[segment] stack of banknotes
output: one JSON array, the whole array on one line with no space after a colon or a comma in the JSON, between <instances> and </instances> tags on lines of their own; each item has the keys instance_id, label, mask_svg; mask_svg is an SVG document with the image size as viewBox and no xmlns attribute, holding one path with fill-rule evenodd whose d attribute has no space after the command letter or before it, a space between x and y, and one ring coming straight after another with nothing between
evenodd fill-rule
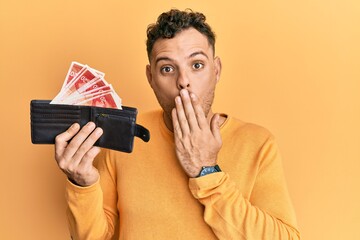
<instances>
[{"instance_id":1,"label":"stack of banknotes","mask_svg":"<svg viewBox=\"0 0 360 240\"><path fill-rule=\"evenodd\" d=\"M77 62L72 62L68 71L64 82L61 90L58 94L49 104L59 104L78 105L95 106L100 107L121 109L121 99L116 93L112 87L112 85L107 83L104 77L105 75L104 73L92 68L87 65L82 64Z\"/></svg>"}]
</instances>

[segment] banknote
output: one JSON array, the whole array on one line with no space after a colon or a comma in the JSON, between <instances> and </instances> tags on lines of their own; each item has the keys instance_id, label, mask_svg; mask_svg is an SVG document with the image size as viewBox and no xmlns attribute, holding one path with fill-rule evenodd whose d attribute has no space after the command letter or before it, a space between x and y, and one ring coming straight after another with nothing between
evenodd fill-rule
<instances>
[{"instance_id":1,"label":"banknote","mask_svg":"<svg viewBox=\"0 0 360 240\"><path fill-rule=\"evenodd\" d=\"M85 67L64 87L66 88L62 89L59 95L55 97L55 101L59 101L60 103L66 98L76 91L81 87L84 85L97 77L96 73L86 66Z\"/></svg>"},{"instance_id":2,"label":"banknote","mask_svg":"<svg viewBox=\"0 0 360 240\"><path fill-rule=\"evenodd\" d=\"M108 93L101 94L94 97L86 100L75 105L84 105L100 107L109 108L119 108L116 106L121 106L121 102L118 102L118 100L116 96L115 96L113 92L106 92Z\"/></svg>"},{"instance_id":3,"label":"banknote","mask_svg":"<svg viewBox=\"0 0 360 240\"><path fill-rule=\"evenodd\" d=\"M71 93L72 94L67 97L69 99L80 97L82 96L80 95L85 95L89 93L90 92L92 92L97 89L100 88L107 86L111 86L111 85L107 83L107 81L103 78L94 78L94 79L88 82L79 88L75 91Z\"/></svg>"},{"instance_id":4,"label":"banknote","mask_svg":"<svg viewBox=\"0 0 360 240\"><path fill-rule=\"evenodd\" d=\"M70 83L73 78L85 67L85 65L77 62L75 61L73 61L70 66L64 82L62 88L63 89L64 89L66 85ZM96 74L102 77L106 76L104 75L106 74L95 69L93 69Z\"/></svg>"},{"instance_id":5,"label":"banknote","mask_svg":"<svg viewBox=\"0 0 360 240\"><path fill-rule=\"evenodd\" d=\"M108 92L113 92L113 89L111 85L107 86L105 86L97 88L95 88L90 91L85 92L81 93L77 93L73 94L69 97L63 100L62 104L75 105L86 100L94 97L97 95L102 94Z\"/></svg>"},{"instance_id":6,"label":"banknote","mask_svg":"<svg viewBox=\"0 0 360 240\"><path fill-rule=\"evenodd\" d=\"M67 73L63 84L61 90L50 103L53 104L84 105L91 106L98 106L110 108L114 108L121 109L121 99L116 93L111 84L106 81L104 77L106 74L87 65L74 61L71 64Z\"/></svg>"}]
</instances>

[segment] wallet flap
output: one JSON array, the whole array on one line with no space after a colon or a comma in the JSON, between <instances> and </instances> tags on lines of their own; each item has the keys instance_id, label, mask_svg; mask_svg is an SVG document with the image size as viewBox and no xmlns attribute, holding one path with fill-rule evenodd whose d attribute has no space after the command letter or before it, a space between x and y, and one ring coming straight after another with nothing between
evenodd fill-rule
<instances>
[{"instance_id":1,"label":"wallet flap","mask_svg":"<svg viewBox=\"0 0 360 240\"><path fill-rule=\"evenodd\" d=\"M150 134L149 130L142 126L138 124L136 124L135 129L135 136L139 137L141 139L145 142L148 142L150 139Z\"/></svg>"}]
</instances>

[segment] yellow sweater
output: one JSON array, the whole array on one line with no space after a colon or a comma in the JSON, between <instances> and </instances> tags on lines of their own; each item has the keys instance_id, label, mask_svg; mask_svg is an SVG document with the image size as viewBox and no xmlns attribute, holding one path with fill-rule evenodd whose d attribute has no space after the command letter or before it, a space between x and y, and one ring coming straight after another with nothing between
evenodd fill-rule
<instances>
[{"instance_id":1,"label":"yellow sweater","mask_svg":"<svg viewBox=\"0 0 360 240\"><path fill-rule=\"evenodd\" d=\"M175 157L173 135L164 124L161 110L138 116L138 122L148 128L151 133L151 141L145 144L140 140L135 140L133 153L129 154L103 149L101 154L96 160L96 166L100 173L100 180L92 186L82 188L67 182L66 194L70 231L73 238L82 240L111 239L142 240L176 240L221 239L226 240L237 239L269 239L273 240L300 239L294 212L287 190L278 149L273 137L268 131L263 128L228 117L221 129L223 146L218 155L218 163L223 172L211 174L200 178L188 178Z\"/></svg>"}]
</instances>

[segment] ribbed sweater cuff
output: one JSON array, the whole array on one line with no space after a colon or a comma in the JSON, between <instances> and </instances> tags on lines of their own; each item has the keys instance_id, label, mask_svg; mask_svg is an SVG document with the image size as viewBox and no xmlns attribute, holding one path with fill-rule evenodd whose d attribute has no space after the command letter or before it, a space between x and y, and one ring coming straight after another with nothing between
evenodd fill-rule
<instances>
[{"instance_id":1,"label":"ribbed sweater cuff","mask_svg":"<svg viewBox=\"0 0 360 240\"><path fill-rule=\"evenodd\" d=\"M197 193L200 191L213 189L219 186L223 181L223 178L227 175L223 172L216 172L218 173L213 173L202 177L194 178L190 178L189 181L189 187L194 197L198 198Z\"/></svg>"},{"instance_id":2,"label":"ribbed sweater cuff","mask_svg":"<svg viewBox=\"0 0 360 240\"><path fill-rule=\"evenodd\" d=\"M82 194L83 193L87 193L95 191L99 189L100 187L100 176L97 181L93 184L89 186L85 187L83 187L73 184L68 178L66 184L66 189L73 192Z\"/></svg>"}]
</instances>

